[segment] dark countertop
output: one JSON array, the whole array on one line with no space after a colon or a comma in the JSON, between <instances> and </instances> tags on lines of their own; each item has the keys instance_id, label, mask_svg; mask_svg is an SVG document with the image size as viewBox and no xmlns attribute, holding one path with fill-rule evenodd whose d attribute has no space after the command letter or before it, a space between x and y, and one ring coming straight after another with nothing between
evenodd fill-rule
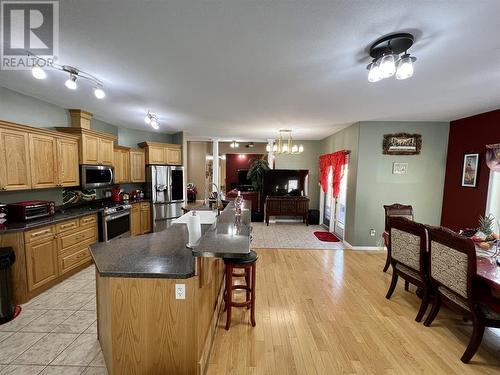
<instances>
[{"instance_id":1,"label":"dark countertop","mask_svg":"<svg viewBox=\"0 0 500 375\"><path fill-rule=\"evenodd\" d=\"M127 238L123 238L95 244L90 247L92 256L97 269L101 276L108 277L166 278L180 279L193 277L195 273L195 256L229 256L233 257L242 256L250 251L250 211L244 210L239 224L235 225L234 204L230 203L222 212L214 225L202 225L202 236L199 246L195 251L185 247L188 241L188 230L185 224L174 224L164 231ZM195 207L194 209L200 210L207 209L203 207Z\"/></svg>"},{"instance_id":2,"label":"dark countertop","mask_svg":"<svg viewBox=\"0 0 500 375\"><path fill-rule=\"evenodd\" d=\"M10 233L30 230L38 227L50 225L69 220L97 213L100 210L98 209L73 208L75 209L68 209L63 212L57 212L53 216L36 219L24 222L12 222L8 221L5 223L4 228L0 228L0 235L6 233Z\"/></svg>"},{"instance_id":3,"label":"dark countertop","mask_svg":"<svg viewBox=\"0 0 500 375\"><path fill-rule=\"evenodd\" d=\"M77 207L75 208L69 208L61 209L59 206L56 210L55 215L38 219L36 219L24 222L15 222L7 221L2 229L0 227L0 235L4 233L11 233L30 230L39 227L50 225L69 220L97 213L104 208ZM130 204L146 202L150 202L150 199L140 199L127 202Z\"/></svg>"}]
</instances>

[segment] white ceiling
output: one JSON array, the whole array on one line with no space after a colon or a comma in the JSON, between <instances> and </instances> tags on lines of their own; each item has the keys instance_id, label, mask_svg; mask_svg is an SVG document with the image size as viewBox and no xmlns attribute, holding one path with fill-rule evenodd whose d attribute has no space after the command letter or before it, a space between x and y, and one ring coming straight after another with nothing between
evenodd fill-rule
<instances>
[{"instance_id":1,"label":"white ceiling","mask_svg":"<svg viewBox=\"0 0 500 375\"><path fill-rule=\"evenodd\" d=\"M72 93L63 86L65 75L53 70L46 81L35 81L29 72L0 71L0 85L67 108L82 108L93 112L96 118L124 127L151 130L143 121L147 108L160 114L161 131L171 132L184 130L195 137L221 137L225 139L262 140L273 137L279 128L292 128L296 137L302 139L320 139L353 122L368 120L450 120L500 107L500 0L403 1L221 0L134 1L130 0L60 0L60 63L74 65L104 80L107 97L103 102L93 98L91 87L82 82L78 91ZM411 31L418 37L410 52L418 58L414 78L403 82L390 79L373 84L366 82L367 46L380 36L394 31Z\"/></svg>"}]
</instances>

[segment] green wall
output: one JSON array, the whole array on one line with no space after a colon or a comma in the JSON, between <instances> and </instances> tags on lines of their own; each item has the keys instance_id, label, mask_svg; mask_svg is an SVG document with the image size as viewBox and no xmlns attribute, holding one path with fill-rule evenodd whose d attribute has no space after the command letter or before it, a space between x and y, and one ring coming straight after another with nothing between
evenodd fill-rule
<instances>
[{"instance_id":1,"label":"green wall","mask_svg":"<svg viewBox=\"0 0 500 375\"><path fill-rule=\"evenodd\" d=\"M319 196L318 175L319 169L318 164L320 152L319 141L293 141L297 144L302 144L304 147L304 152L299 155L276 155L275 162L275 169L305 169L309 170L309 180L308 193L310 200L310 208L317 209L319 202Z\"/></svg>"},{"instance_id":2,"label":"green wall","mask_svg":"<svg viewBox=\"0 0 500 375\"><path fill-rule=\"evenodd\" d=\"M360 124L354 124L322 140L320 143L321 154L327 154L342 150L350 150L348 166L348 179L347 184L346 207L345 240L352 244L354 239L353 235L355 232L356 218L355 214L356 202L357 171L358 167L358 154L359 134Z\"/></svg>"}]
</instances>

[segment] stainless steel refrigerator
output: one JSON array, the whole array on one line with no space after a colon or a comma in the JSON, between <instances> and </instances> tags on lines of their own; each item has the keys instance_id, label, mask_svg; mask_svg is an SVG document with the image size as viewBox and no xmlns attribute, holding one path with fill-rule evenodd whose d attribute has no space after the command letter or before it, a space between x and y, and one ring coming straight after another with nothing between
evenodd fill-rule
<instances>
[{"instance_id":1,"label":"stainless steel refrigerator","mask_svg":"<svg viewBox=\"0 0 500 375\"><path fill-rule=\"evenodd\" d=\"M149 165L147 168L146 189L152 199L152 215L153 231L156 232L167 228L172 220L182 215L182 208L185 199L184 184L184 167L174 166L161 166Z\"/></svg>"}]
</instances>

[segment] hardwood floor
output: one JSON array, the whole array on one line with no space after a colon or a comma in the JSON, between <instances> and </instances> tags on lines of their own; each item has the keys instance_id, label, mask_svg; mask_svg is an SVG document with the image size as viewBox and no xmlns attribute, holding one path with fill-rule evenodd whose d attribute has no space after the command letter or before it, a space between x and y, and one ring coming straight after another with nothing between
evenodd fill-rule
<instances>
[{"instance_id":1,"label":"hardwood floor","mask_svg":"<svg viewBox=\"0 0 500 375\"><path fill-rule=\"evenodd\" d=\"M260 258L257 265L256 317L257 325L254 329L249 325L249 311L242 309L234 309L230 331L224 331L225 315L221 316L207 374L366 374L412 374L416 373L435 374L498 374L500 370L500 329L487 329L480 349L468 366L459 361L471 334L471 325L450 311L443 308L431 327L427 328L414 321L420 300L416 297L414 288L409 292L404 292L404 283L400 281L391 300L384 299L392 275L380 272L385 262L385 252L322 250L263 250L257 250Z\"/></svg>"}]
</instances>

